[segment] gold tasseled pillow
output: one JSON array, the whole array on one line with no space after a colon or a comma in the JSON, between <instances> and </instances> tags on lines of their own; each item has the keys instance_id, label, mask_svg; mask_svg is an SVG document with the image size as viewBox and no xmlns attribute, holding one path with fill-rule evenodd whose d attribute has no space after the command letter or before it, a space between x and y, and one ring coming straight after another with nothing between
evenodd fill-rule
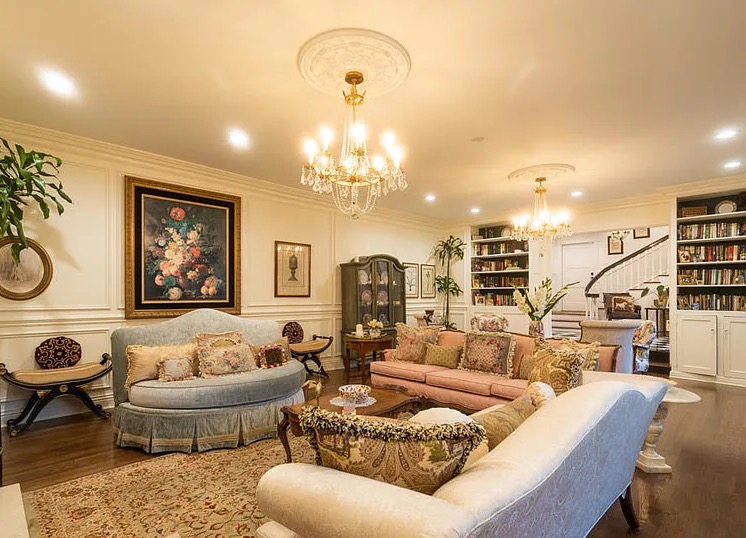
<instances>
[{"instance_id":1,"label":"gold tasseled pillow","mask_svg":"<svg viewBox=\"0 0 746 538\"><path fill-rule=\"evenodd\" d=\"M529 384L536 381L545 383L552 387L556 395L563 393L582 384L582 368L587 356L581 352L557 349L547 346L542 346L537 343L537 347L533 355L534 366L528 380Z\"/></svg>"}]
</instances>

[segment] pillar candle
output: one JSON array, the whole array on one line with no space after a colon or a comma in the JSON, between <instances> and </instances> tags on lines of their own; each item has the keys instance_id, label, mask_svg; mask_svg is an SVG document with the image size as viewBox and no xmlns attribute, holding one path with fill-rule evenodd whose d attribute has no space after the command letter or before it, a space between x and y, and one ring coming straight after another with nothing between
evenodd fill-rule
<instances>
[{"instance_id":1,"label":"pillar candle","mask_svg":"<svg viewBox=\"0 0 746 538\"><path fill-rule=\"evenodd\" d=\"M362 324L356 324L356 328L355 332L356 336L361 337L365 336L364 335L363 326Z\"/></svg>"}]
</instances>

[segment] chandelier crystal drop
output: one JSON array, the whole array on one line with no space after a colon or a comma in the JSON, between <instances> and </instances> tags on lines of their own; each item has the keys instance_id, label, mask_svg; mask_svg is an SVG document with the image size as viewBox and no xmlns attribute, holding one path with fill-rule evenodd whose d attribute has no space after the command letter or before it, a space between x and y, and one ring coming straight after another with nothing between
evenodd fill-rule
<instances>
[{"instance_id":1,"label":"chandelier crystal drop","mask_svg":"<svg viewBox=\"0 0 746 538\"><path fill-rule=\"evenodd\" d=\"M572 235L572 231L568 221L568 215L563 212L552 215L548 209L546 199L545 177L539 177L535 179L536 183L533 216L527 214L513 219L513 228L511 234L512 239L524 241L530 239L539 239L548 238L553 239L565 237Z\"/></svg>"},{"instance_id":2,"label":"chandelier crystal drop","mask_svg":"<svg viewBox=\"0 0 746 538\"><path fill-rule=\"evenodd\" d=\"M401 149L396 143L393 133L384 133L382 141L385 151L385 156L376 155L371 158L368 154L365 125L361 120L359 110L364 102L365 92L359 94L356 87L363 82L363 75L356 71L346 73L345 80L350 86L349 93L343 93L347 110L340 156L336 160L330 149L333 134L330 128L321 128L319 135L321 142L321 152L317 142L312 139L305 140L303 149L308 158L301 174L301 183L312 187L314 192L332 195L335 204L339 210L355 219L373 209L379 197L387 195L390 191L405 190L407 186L406 175L400 166L403 153Z\"/></svg>"}]
</instances>

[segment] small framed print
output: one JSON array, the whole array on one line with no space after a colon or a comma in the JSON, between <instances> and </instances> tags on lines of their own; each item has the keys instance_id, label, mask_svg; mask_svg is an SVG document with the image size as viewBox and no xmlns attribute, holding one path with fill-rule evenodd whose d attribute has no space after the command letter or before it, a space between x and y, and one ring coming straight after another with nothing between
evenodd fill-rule
<instances>
[{"instance_id":1,"label":"small framed print","mask_svg":"<svg viewBox=\"0 0 746 538\"><path fill-rule=\"evenodd\" d=\"M677 300L677 306L679 310L688 310L691 308L690 303L688 296L680 296Z\"/></svg>"},{"instance_id":2,"label":"small framed print","mask_svg":"<svg viewBox=\"0 0 746 538\"><path fill-rule=\"evenodd\" d=\"M607 236L607 255L623 255L623 241L622 239L610 236Z\"/></svg>"},{"instance_id":3,"label":"small framed print","mask_svg":"<svg viewBox=\"0 0 746 538\"><path fill-rule=\"evenodd\" d=\"M482 294L476 294L474 298L474 304L477 306L484 306L485 304L485 296Z\"/></svg>"},{"instance_id":4,"label":"small framed print","mask_svg":"<svg viewBox=\"0 0 746 538\"><path fill-rule=\"evenodd\" d=\"M275 297L310 297L311 293L311 245L307 244L275 241Z\"/></svg>"},{"instance_id":5,"label":"small framed print","mask_svg":"<svg viewBox=\"0 0 746 538\"><path fill-rule=\"evenodd\" d=\"M633 239L649 238L650 236L650 228L634 228L633 231Z\"/></svg>"},{"instance_id":6,"label":"small framed print","mask_svg":"<svg viewBox=\"0 0 746 538\"><path fill-rule=\"evenodd\" d=\"M679 274L677 277L677 281L678 285L687 286L687 285L691 286L696 284L696 282L693 276L689 274Z\"/></svg>"},{"instance_id":7,"label":"small framed print","mask_svg":"<svg viewBox=\"0 0 746 538\"><path fill-rule=\"evenodd\" d=\"M680 250L678 253L679 263L690 263L694 260L692 260L692 256L689 250L683 249L685 250Z\"/></svg>"},{"instance_id":8,"label":"small framed print","mask_svg":"<svg viewBox=\"0 0 746 538\"><path fill-rule=\"evenodd\" d=\"M435 266L428 264L421 264L420 269L421 278L420 281L420 298L436 298L435 281Z\"/></svg>"},{"instance_id":9,"label":"small framed print","mask_svg":"<svg viewBox=\"0 0 746 538\"><path fill-rule=\"evenodd\" d=\"M420 293L419 270L419 264L415 263L410 263L404 262L403 265L405 270L404 273L405 295L406 298L418 298Z\"/></svg>"}]
</instances>

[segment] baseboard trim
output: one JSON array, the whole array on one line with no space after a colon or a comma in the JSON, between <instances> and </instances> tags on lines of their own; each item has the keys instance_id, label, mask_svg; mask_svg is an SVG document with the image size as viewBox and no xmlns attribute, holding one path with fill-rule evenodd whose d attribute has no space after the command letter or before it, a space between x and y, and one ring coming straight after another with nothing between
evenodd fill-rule
<instances>
[{"instance_id":1,"label":"baseboard trim","mask_svg":"<svg viewBox=\"0 0 746 538\"><path fill-rule=\"evenodd\" d=\"M746 379L742 379L723 376L714 376L716 377L693 374L672 369L669 375L670 378L712 384L732 386L746 388Z\"/></svg>"}]
</instances>

